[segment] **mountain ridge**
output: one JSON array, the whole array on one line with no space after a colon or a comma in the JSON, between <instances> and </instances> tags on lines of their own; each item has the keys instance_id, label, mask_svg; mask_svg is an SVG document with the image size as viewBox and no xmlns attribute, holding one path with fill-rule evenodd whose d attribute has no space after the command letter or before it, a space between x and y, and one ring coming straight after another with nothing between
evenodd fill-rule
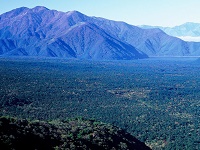
<instances>
[{"instance_id":1,"label":"mountain ridge","mask_svg":"<svg viewBox=\"0 0 200 150\"><path fill-rule=\"evenodd\" d=\"M143 29L136 26L130 25L124 22L110 20L98 17L89 17L77 11L73 11L63 12L55 10L51 10L42 6L38 6L31 9L24 7L12 10L12 11L0 15L0 56L26 56L49 57L61 57L70 58L87 59L110 60L120 60L127 59L125 60L146 58L154 56L169 56L173 55L178 56L189 56L200 55L200 43L186 42L180 39L168 35L159 29Z\"/></svg>"},{"instance_id":2,"label":"mountain ridge","mask_svg":"<svg viewBox=\"0 0 200 150\"><path fill-rule=\"evenodd\" d=\"M109 43L113 43L112 45L107 42L102 44L111 46L109 47L105 46L104 50L110 55L104 55L92 57L86 56L86 54L80 56L75 53L76 49L72 49L67 43L71 43L66 38L59 47L58 43L62 37L68 34L73 31L75 32L68 37L72 39L71 42L76 39L71 37L78 32L82 32L77 29L87 23L83 22L88 17L76 11L73 11L65 13L47 9L44 7L36 7L32 9L21 8L14 10L10 12L12 16L16 19L16 17L22 17L22 22L17 29L12 25L15 24L16 20L12 20L6 20L4 24L0 24L0 28L5 24L10 28L10 32L6 30L7 34L1 28L1 32L4 32L1 36L1 38L3 34L5 40L13 36L13 38L19 46L16 46L12 47L10 45L6 45L2 43L2 47L6 47L8 49L11 47L10 52L3 55L31 55L53 57L73 57L84 58L85 55L85 59L105 59L122 59L135 59L148 57L141 52L138 52L134 47L122 42L112 38L113 40ZM108 35L104 34L99 28L98 36L106 40L103 41L108 41ZM99 49L101 42L97 42L92 45L98 49L95 53L102 53L103 49ZM120 57L115 51L116 47L121 48L122 52ZM46 11L42 14L49 17L44 18L40 18L40 11ZM78 51L85 51L84 47L79 47ZM27 27L23 29L23 22L25 22ZM25 40L18 39L24 36ZM59 53L57 50L51 50L55 48L59 49ZM27 49L33 49L30 51L26 53ZM10 15L8 12L2 15ZM83 45L89 45L88 41ZM90 28L84 30L91 30L91 24ZM1 53L5 52L5 50L1 50ZM62 23L65 23L65 25L61 26ZM30 37L33 42L29 41ZM24 47L19 50L19 47ZM86 24L89 26L90 22ZM51 42L55 40L55 41L59 41L57 42ZM76 46L80 45L78 42ZM110 48L112 52L107 49ZM79 31L75 31L75 28ZM86 33L92 31L86 31ZM116 44L113 41L117 42ZM55 35L55 31L57 32ZM124 57L123 52L125 55ZM54 45L54 47L51 46ZM39 13L39 14L34 13Z\"/></svg>"}]
</instances>

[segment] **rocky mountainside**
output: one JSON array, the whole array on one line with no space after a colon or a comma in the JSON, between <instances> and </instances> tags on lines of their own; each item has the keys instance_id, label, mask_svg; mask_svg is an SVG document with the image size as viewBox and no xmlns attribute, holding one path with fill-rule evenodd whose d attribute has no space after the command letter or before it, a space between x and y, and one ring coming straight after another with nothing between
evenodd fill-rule
<instances>
[{"instance_id":1,"label":"rocky mountainside","mask_svg":"<svg viewBox=\"0 0 200 150\"><path fill-rule=\"evenodd\" d=\"M52 57L59 57L72 58L87 59L110 60L124 60L146 58L149 56L191 56L200 55L200 43L186 42L182 40L168 35L159 29L144 29L122 22L118 22L96 17L89 17L79 12L75 11L65 12L67 13L47 9L47 8L39 6L31 9L24 7L16 9L0 15L0 55L5 56L29 56Z\"/></svg>"},{"instance_id":2,"label":"rocky mountainside","mask_svg":"<svg viewBox=\"0 0 200 150\"><path fill-rule=\"evenodd\" d=\"M33 121L31 122L24 119L19 119L0 117L0 145L3 150L12 149L18 150L25 149L33 150L35 149L42 150L49 149L54 149L87 150L99 149L106 150L114 149L121 150L149 150L151 149L131 135L123 130L113 126L92 120L88 120L79 118L62 121L55 120L49 123L41 121Z\"/></svg>"},{"instance_id":3,"label":"rocky mountainside","mask_svg":"<svg viewBox=\"0 0 200 150\"><path fill-rule=\"evenodd\" d=\"M0 42L1 46L0 50L0 54L8 56L13 55L54 57L80 58L87 59L131 59L146 58L147 55L138 50L133 46L127 43L121 41L115 38L108 34L102 29L95 25L89 22L90 18L78 12L74 11L66 13L60 12L54 10L50 10L44 7L36 7L32 9L24 8L16 9L0 16Z\"/></svg>"}]
</instances>

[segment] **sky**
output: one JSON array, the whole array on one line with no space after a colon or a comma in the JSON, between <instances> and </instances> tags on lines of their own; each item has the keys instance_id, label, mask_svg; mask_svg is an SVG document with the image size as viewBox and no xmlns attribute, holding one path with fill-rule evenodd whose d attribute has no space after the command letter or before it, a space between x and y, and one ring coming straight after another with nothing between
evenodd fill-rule
<instances>
[{"instance_id":1,"label":"sky","mask_svg":"<svg viewBox=\"0 0 200 150\"><path fill-rule=\"evenodd\" d=\"M13 9L21 7L25 7L32 8L36 6L44 6L50 9L54 9L60 11L66 12L70 11L75 10L79 11L86 15L91 16L101 17L112 20L119 21L123 21L133 25L148 25L159 26L170 27L182 24L187 22L191 22L200 23L200 0L0 0L0 14L7 12Z\"/></svg>"}]
</instances>

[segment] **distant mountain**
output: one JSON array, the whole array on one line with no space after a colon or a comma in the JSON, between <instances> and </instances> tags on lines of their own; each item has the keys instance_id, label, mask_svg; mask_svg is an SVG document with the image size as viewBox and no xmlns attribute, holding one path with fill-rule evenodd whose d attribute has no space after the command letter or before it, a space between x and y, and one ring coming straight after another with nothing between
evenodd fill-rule
<instances>
[{"instance_id":1,"label":"distant mountain","mask_svg":"<svg viewBox=\"0 0 200 150\"><path fill-rule=\"evenodd\" d=\"M123 22L116 22L104 19L97 18L98 21L94 22L108 33L116 38L117 38L124 42L128 43L147 54L149 56L189 56L200 55L200 43L192 42L186 42L178 38L170 36L165 33L160 29L156 28L157 29L143 29L136 26L130 25Z\"/></svg>"},{"instance_id":2,"label":"distant mountain","mask_svg":"<svg viewBox=\"0 0 200 150\"><path fill-rule=\"evenodd\" d=\"M118 22L96 17L89 17L79 12L75 11L66 12L66 13L48 9L44 7L38 6L31 9L24 7L12 10L12 11L0 15L0 56L28 56L51 57L59 57L72 58L87 59L110 60L135 59L146 58L149 56L189 56L200 55L200 43L188 42L179 39L165 34L161 29L144 29L122 22Z\"/></svg>"},{"instance_id":3,"label":"distant mountain","mask_svg":"<svg viewBox=\"0 0 200 150\"><path fill-rule=\"evenodd\" d=\"M200 23L196 23L188 22L186 23L178 26L172 27L168 27L154 26L150 26L146 25L140 26L139 27L147 29L158 28L162 30L169 35L177 37L183 37L184 39L184 36L186 40L197 40L197 36L198 37L200 37ZM196 38L192 38L192 37L196 37Z\"/></svg>"}]
</instances>

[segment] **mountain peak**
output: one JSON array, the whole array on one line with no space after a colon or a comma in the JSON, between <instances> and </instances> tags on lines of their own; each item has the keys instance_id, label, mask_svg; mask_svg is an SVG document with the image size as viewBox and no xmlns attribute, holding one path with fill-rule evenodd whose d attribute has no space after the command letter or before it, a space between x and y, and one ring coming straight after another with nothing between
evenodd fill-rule
<instances>
[{"instance_id":1,"label":"mountain peak","mask_svg":"<svg viewBox=\"0 0 200 150\"><path fill-rule=\"evenodd\" d=\"M21 8L17 8L5 13L6 14L13 14L17 15L23 12L28 10L30 8L24 7L19 7Z\"/></svg>"},{"instance_id":2,"label":"mountain peak","mask_svg":"<svg viewBox=\"0 0 200 150\"><path fill-rule=\"evenodd\" d=\"M197 25L200 23L188 22L187 22L182 25L195 25L193 24Z\"/></svg>"},{"instance_id":3,"label":"mountain peak","mask_svg":"<svg viewBox=\"0 0 200 150\"><path fill-rule=\"evenodd\" d=\"M45 10L49 10L49 9L43 6L37 6L31 9L34 11L38 11L37 12Z\"/></svg>"},{"instance_id":4,"label":"mountain peak","mask_svg":"<svg viewBox=\"0 0 200 150\"><path fill-rule=\"evenodd\" d=\"M188 28L190 28L194 29L198 27L200 27L200 23L187 22L183 24L178 27L184 26Z\"/></svg>"},{"instance_id":5,"label":"mountain peak","mask_svg":"<svg viewBox=\"0 0 200 150\"><path fill-rule=\"evenodd\" d=\"M67 15L72 16L83 16L83 14L78 11L74 10L73 11L69 11L68 10Z\"/></svg>"}]
</instances>

